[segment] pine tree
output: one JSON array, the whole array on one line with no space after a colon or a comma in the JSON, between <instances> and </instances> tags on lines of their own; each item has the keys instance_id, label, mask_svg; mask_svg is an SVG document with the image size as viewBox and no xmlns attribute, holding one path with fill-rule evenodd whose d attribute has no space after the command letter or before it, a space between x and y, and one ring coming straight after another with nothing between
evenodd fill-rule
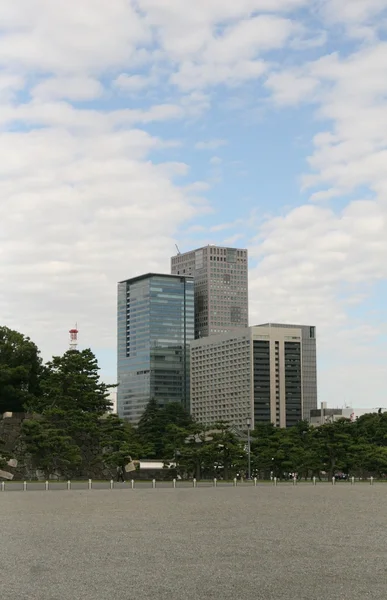
<instances>
[{"instance_id":1,"label":"pine tree","mask_svg":"<svg viewBox=\"0 0 387 600\"><path fill-rule=\"evenodd\" d=\"M100 381L99 370L97 359L90 349L79 351L68 350L63 356L56 356L46 365L41 385L43 395L31 406L38 412L54 407L65 411L80 411L97 415L103 415L112 407L108 397L110 389L115 385L106 385Z\"/></svg>"}]
</instances>

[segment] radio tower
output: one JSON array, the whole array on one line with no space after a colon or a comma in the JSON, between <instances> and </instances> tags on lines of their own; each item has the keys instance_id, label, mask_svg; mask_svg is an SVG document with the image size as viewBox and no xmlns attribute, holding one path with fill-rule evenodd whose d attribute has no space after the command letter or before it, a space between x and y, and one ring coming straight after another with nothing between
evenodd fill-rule
<instances>
[{"instance_id":1,"label":"radio tower","mask_svg":"<svg viewBox=\"0 0 387 600\"><path fill-rule=\"evenodd\" d=\"M69 330L70 337L69 346L69 350L77 351L78 341L78 333L77 324L74 326L76 327Z\"/></svg>"}]
</instances>

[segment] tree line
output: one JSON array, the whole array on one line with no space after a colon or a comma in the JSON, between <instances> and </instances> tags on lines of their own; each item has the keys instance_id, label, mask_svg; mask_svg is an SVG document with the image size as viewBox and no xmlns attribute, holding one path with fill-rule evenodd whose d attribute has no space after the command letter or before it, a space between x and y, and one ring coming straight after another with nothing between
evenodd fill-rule
<instances>
[{"instance_id":1,"label":"tree line","mask_svg":"<svg viewBox=\"0 0 387 600\"><path fill-rule=\"evenodd\" d=\"M0 412L27 413L28 417L23 420L19 437L13 447L0 438L0 469L4 466L6 460L14 456L32 471L41 471L47 479L54 474L63 478L92 477L110 477L132 459L157 459L165 462L165 473L188 478L216 477L225 479L247 475L248 450L246 432L237 432L225 422L219 422L207 427L193 420L180 404L171 403L161 407L152 398L136 427L112 414L109 396L111 388L100 380L98 363L91 350L71 351L44 364L37 347L30 339L5 327L0 327ZM353 422L343 419L314 428L304 421L289 429L276 428L272 423L257 423L251 434L250 455L252 476L264 479L271 477L285 478L294 473L303 478L328 476L344 473L362 477L370 476L383 477L387 472L387 411L365 415Z\"/></svg>"}]
</instances>

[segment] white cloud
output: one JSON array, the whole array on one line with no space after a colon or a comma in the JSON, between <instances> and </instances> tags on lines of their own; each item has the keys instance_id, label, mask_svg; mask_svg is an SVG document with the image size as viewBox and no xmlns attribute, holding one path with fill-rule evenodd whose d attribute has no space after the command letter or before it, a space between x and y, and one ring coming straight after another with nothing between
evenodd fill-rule
<instances>
[{"instance_id":1,"label":"white cloud","mask_svg":"<svg viewBox=\"0 0 387 600\"><path fill-rule=\"evenodd\" d=\"M357 39L371 41L377 38L376 31L380 22L375 18L380 16L383 11L386 17L387 4L385 0L326 0L321 3L321 12L323 16L329 24L338 24L345 27L347 35Z\"/></svg>"},{"instance_id":2,"label":"white cloud","mask_svg":"<svg viewBox=\"0 0 387 600\"><path fill-rule=\"evenodd\" d=\"M113 83L116 87L126 92L133 93L139 92L148 88L155 83L155 80L151 77L137 74L133 75L129 75L122 72L115 80Z\"/></svg>"},{"instance_id":3,"label":"white cloud","mask_svg":"<svg viewBox=\"0 0 387 600\"><path fill-rule=\"evenodd\" d=\"M198 150L214 150L226 145L228 144L227 140L223 139L209 139L211 140L197 142L194 147Z\"/></svg>"},{"instance_id":4,"label":"white cloud","mask_svg":"<svg viewBox=\"0 0 387 600\"><path fill-rule=\"evenodd\" d=\"M17 75L10 73L5 72L1 73L0 71L0 102L7 102L12 101L17 91L23 89L25 84L24 79L19 75Z\"/></svg>"},{"instance_id":5,"label":"white cloud","mask_svg":"<svg viewBox=\"0 0 387 600\"><path fill-rule=\"evenodd\" d=\"M2 250L0 281L7 281L7 294L2 296L0 304L5 322L30 334L46 349L59 351L66 342L66 327L75 320L80 321L84 343L96 346L112 345L114 340L114 310L116 281L142 271L167 269L166 257L173 251L173 236L177 226L202 211L201 203L193 196L175 186L172 181L174 176L186 174L186 166L167 164L153 165L146 159L150 150L161 145L160 141L140 131L90 133L81 137L62 130L41 130L27 134L0 134L0 148L5 159L2 166L3 176L0 186L3 216L1 224Z\"/></svg>"},{"instance_id":6,"label":"white cloud","mask_svg":"<svg viewBox=\"0 0 387 600\"><path fill-rule=\"evenodd\" d=\"M71 6L67 3L54 3L43 0L13 0L11 9L5 2L0 7L0 21L2 25L2 35L0 39L0 65L25 71L77 73L87 70L100 72L113 66L122 65L133 56L138 44L146 44L150 39L150 33L131 3L124 0L117 0L113 3L102 0L79 0Z\"/></svg>"},{"instance_id":7,"label":"white cloud","mask_svg":"<svg viewBox=\"0 0 387 600\"><path fill-rule=\"evenodd\" d=\"M274 72L269 75L265 82L265 86L271 91L271 97L277 105L297 105L302 102L306 102L310 101L315 97L315 93L320 85L319 79L309 76L303 75L294 71L287 71L283 72Z\"/></svg>"},{"instance_id":8,"label":"white cloud","mask_svg":"<svg viewBox=\"0 0 387 600\"><path fill-rule=\"evenodd\" d=\"M310 170L302 179L303 190L308 189L314 203L285 212L283 216L267 220L252 243L251 255L260 261L251 274L252 321L298 320L314 322L327 333L320 337L322 349L329 348L329 335L338 335L341 353L359 359L350 349L356 345L341 332L353 329L347 307L360 306L369 292L368 285L386 278L386 208L387 110L386 45L379 38L384 22L385 0L243 0L198 0L190 4L183 0L79 0L65 4L39 0L16 0L0 4L0 149L2 153L0 249L1 312L6 323L30 334L48 351L64 349L68 325L78 319L85 345L114 348L115 281L145 270L167 270L177 231L209 233L210 227L192 223L192 219L210 210L201 194L211 185L176 152L185 128L195 122L196 149L215 153L228 138L230 90L241 112L252 105L263 104L268 91L277 111L283 107L311 103L315 111L317 129L309 162ZM230 222L213 226L214 235L230 228L228 243L239 243L241 232L257 224L230 217ZM215 129L199 120L211 107L218 122ZM333 48L350 39L341 51L324 56L325 41ZM369 352L376 338L357 329ZM350 387L350 368L339 380ZM329 203L340 198L340 210ZM173 136L164 132L175 123ZM78 102L89 102L82 111Z\"/></svg>"},{"instance_id":9,"label":"white cloud","mask_svg":"<svg viewBox=\"0 0 387 600\"><path fill-rule=\"evenodd\" d=\"M33 88L31 92L33 97L44 101L48 100L63 99L78 101L85 101L94 99L100 97L103 93L103 86L98 80L87 77L54 77L44 80Z\"/></svg>"},{"instance_id":10,"label":"white cloud","mask_svg":"<svg viewBox=\"0 0 387 600\"><path fill-rule=\"evenodd\" d=\"M320 399L332 403L339 396L353 406L375 405L382 400L385 379L382 372L378 334L382 333L378 314L378 332L365 336L364 327L348 309L354 301L359 308L367 300L372 300L372 285L387 280L386 256L387 252L387 178L385 166L387 158L386 44L378 40L378 22L372 19L387 6L387 2L326 2L324 8L332 10L330 20L345 26L347 35L353 37L363 31L361 41L367 43L344 55L337 52L304 64L292 65L268 76L266 83L276 104L298 106L307 101L315 107L316 117L324 122L324 129L315 135L309 163L312 172L303 176L303 187L312 191L311 201L340 199L341 208L304 205L266 222L254 244L252 254L259 262L252 272L251 309L256 321L264 314L272 320L301 321L317 324L320 332L319 347L327 365L321 380ZM359 366L370 387L366 396ZM367 314L367 326L374 321ZM340 363L340 368L331 366Z\"/></svg>"}]
</instances>

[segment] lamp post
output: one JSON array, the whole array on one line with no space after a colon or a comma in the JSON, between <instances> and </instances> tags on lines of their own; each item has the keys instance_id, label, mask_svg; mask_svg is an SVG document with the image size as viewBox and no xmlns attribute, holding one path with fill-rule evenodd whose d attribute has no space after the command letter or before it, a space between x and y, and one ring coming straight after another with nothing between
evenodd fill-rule
<instances>
[{"instance_id":1,"label":"lamp post","mask_svg":"<svg viewBox=\"0 0 387 600\"><path fill-rule=\"evenodd\" d=\"M250 437L251 419L249 416L246 420L247 430L248 439L247 442L248 462L248 480L252 479L251 478L251 442Z\"/></svg>"}]
</instances>

